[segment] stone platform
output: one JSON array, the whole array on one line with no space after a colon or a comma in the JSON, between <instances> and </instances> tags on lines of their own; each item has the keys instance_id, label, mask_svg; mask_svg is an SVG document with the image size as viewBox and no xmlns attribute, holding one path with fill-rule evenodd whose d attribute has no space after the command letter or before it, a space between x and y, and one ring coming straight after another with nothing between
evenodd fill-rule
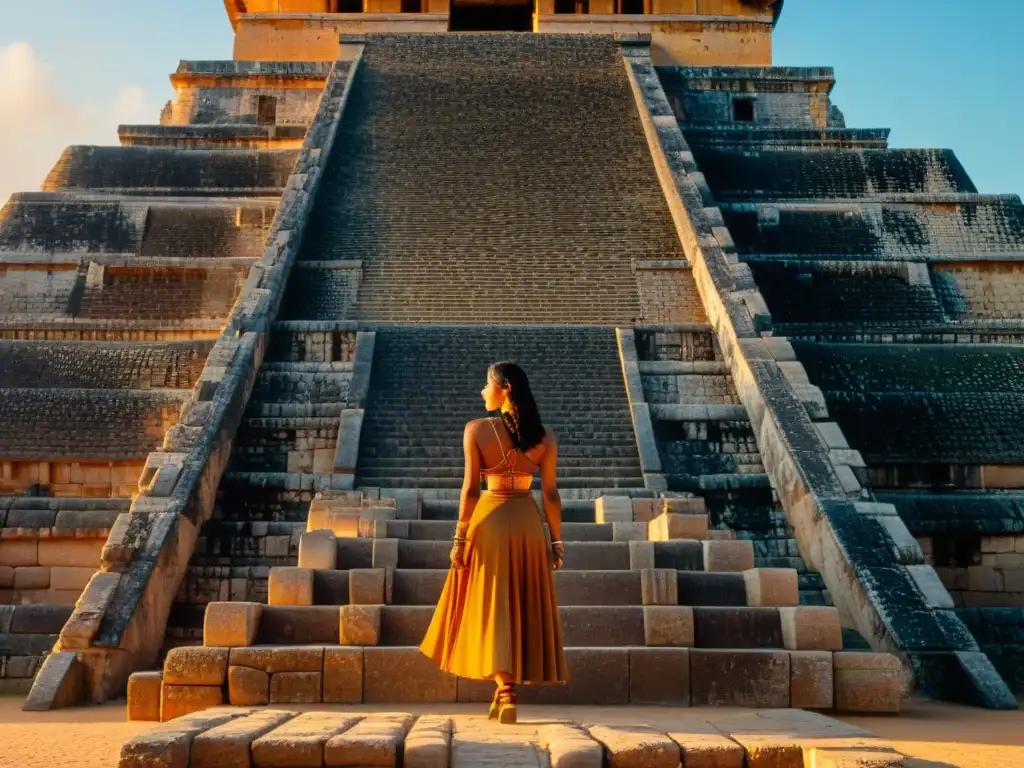
<instances>
[{"instance_id":1,"label":"stone platform","mask_svg":"<svg viewBox=\"0 0 1024 768\"><path fill-rule=\"evenodd\" d=\"M247 766L266 768L309 766L403 766L407 768L520 768L601 768L606 765L627 768L845 768L913 765L904 756L859 727L804 710L662 709L582 709L567 716L553 717L542 708L520 707L520 723L505 727L478 715L415 715L411 712L333 707L271 709L220 707L189 715L136 735L122 745L119 767L162 766L169 768Z\"/></svg>"}]
</instances>

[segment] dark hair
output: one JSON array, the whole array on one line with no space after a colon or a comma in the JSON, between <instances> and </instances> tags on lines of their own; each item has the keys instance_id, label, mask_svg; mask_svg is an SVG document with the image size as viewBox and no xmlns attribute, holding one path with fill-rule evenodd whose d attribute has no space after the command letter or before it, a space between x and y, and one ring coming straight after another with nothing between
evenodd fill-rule
<instances>
[{"instance_id":1,"label":"dark hair","mask_svg":"<svg viewBox=\"0 0 1024 768\"><path fill-rule=\"evenodd\" d=\"M503 388L507 389L511 408L501 414L501 418L511 435L516 449L526 451L541 443L546 433L527 377L522 368L511 362L495 362L488 370L488 376L493 377Z\"/></svg>"}]
</instances>

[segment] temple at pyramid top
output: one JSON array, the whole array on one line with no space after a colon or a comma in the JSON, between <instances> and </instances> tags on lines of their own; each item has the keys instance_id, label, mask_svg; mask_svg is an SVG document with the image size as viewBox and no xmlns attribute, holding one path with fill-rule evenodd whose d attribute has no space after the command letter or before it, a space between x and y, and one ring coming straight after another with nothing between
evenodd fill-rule
<instances>
[{"instance_id":1,"label":"temple at pyramid top","mask_svg":"<svg viewBox=\"0 0 1024 768\"><path fill-rule=\"evenodd\" d=\"M223 0L235 32L234 58L246 60L336 60L339 52L339 35L382 32L439 33L449 31L515 31L545 33L640 34L651 35L654 64L698 66L767 66L772 64L772 32L785 0Z\"/></svg>"}]
</instances>

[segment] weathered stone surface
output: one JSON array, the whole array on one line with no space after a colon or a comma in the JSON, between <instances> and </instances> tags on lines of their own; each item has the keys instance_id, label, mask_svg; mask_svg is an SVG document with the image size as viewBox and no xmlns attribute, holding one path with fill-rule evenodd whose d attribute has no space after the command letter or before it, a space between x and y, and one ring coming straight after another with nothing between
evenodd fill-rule
<instances>
[{"instance_id":1,"label":"weathered stone surface","mask_svg":"<svg viewBox=\"0 0 1024 768\"><path fill-rule=\"evenodd\" d=\"M322 702L322 672L278 672L271 675L270 680L269 698L271 704L308 704Z\"/></svg>"},{"instance_id":2,"label":"weathered stone surface","mask_svg":"<svg viewBox=\"0 0 1024 768\"><path fill-rule=\"evenodd\" d=\"M551 768L602 768L604 759L604 746L594 739L582 727L561 723L541 725L538 731L539 740L548 750Z\"/></svg>"},{"instance_id":3,"label":"weathered stone surface","mask_svg":"<svg viewBox=\"0 0 1024 768\"><path fill-rule=\"evenodd\" d=\"M326 530L316 530L302 533L299 542L298 563L299 567L314 570L334 570L337 566L337 540L333 532Z\"/></svg>"},{"instance_id":4,"label":"weathered stone surface","mask_svg":"<svg viewBox=\"0 0 1024 768\"><path fill-rule=\"evenodd\" d=\"M243 602L215 602L207 605L204 617L203 636L204 645L209 646L227 648L250 646L255 642L263 608L262 604Z\"/></svg>"},{"instance_id":5,"label":"weathered stone surface","mask_svg":"<svg viewBox=\"0 0 1024 768\"><path fill-rule=\"evenodd\" d=\"M778 609L771 608L703 607L694 608L695 646L702 648L739 649L744 648L782 648L782 637Z\"/></svg>"},{"instance_id":6,"label":"weathered stone surface","mask_svg":"<svg viewBox=\"0 0 1024 768\"><path fill-rule=\"evenodd\" d=\"M319 712L309 712L300 714L252 742L251 753L254 768L320 768L324 763L324 746L330 738L349 729L361 719L341 713Z\"/></svg>"},{"instance_id":7,"label":"weathered stone surface","mask_svg":"<svg viewBox=\"0 0 1024 768\"><path fill-rule=\"evenodd\" d=\"M701 718L684 715L681 723L669 730L668 735L679 745L682 756L682 765L686 768L693 766L697 768L745 768L745 753L744 748Z\"/></svg>"},{"instance_id":8,"label":"weathered stone surface","mask_svg":"<svg viewBox=\"0 0 1024 768\"><path fill-rule=\"evenodd\" d=\"M322 672L325 648L316 646L273 647L266 671L272 674L283 672Z\"/></svg>"},{"instance_id":9,"label":"weathered stone surface","mask_svg":"<svg viewBox=\"0 0 1024 768\"><path fill-rule=\"evenodd\" d=\"M160 722L162 672L157 671L136 672L128 678L127 695L127 720L132 721L147 721Z\"/></svg>"},{"instance_id":10,"label":"weathered stone surface","mask_svg":"<svg viewBox=\"0 0 1024 768\"><path fill-rule=\"evenodd\" d=\"M403 752L403 768L448 768L451 744L452 722L449 718L429 715L425 715L418 718L406 737Z\"/></svg>"},{"instance_id":11,"label":"weathered stone surface","mask_svg":"<svg viewBox=\"0 0 1024 768\"><path fill-rule=\"evenodd\" d=\"M794 651L838 651L842 650L842 629L838 609L828 606L780 607L779 612L784 648Z\"/></svg>"},{"instance_id":12,"label":"weathered stone surface","mask_svg":"<svg viewBox=\"0 0 1024 768\"><path fill-rule=\"evenodd\" d=\"M60 644L62 650L83 650L89 648L121 581L121 574L108 572L96 572L77 602L71 617L60 632Z\"/></svg>"},{"instance_id":13,"label":"weathered stone surface","mask_svg":"<svg viewBox=\"0 0 1024 768\"><path fill-rule=\"evenodd\" d=\"M373 646L380 644L382 618L381 620L381 605L347 605L340 608L340 616L339 641L340 645Z\"/></svg>"},{"instance_id":14,"label":"weathered stone surface","mask_svg":"<svg viewBox=\"0 0 1024 768\"><path fill-rule=\"evenodd\" d=\"M726 573L731 572L743 572L754 568L754 562L753 543L748 540L709 540L702 542L704 559L704 570L708 572Z\"/></svg>"},{"instance_id":15,"label":"weathered stone surface","mask_svg":"<svg viewBox=\"0 0 1024 768\"><path fill-rule=\"evenodd\" d=\"M653 542L645 541L629 541L629 554L630 570L638 570L651 569L655 568L655 551Z\"/></svg>"},{"instance_id":16,"label":"weathered stone surface","mask_svg":"<svg viewBox=\"0 0 1024 768\"><path fill-rule=\"evenodd\" d=\"M678 745L668 736L651 728L640 726L592 726L589 730L591 736L604 746L610 768L677 768L680 763L680 753Z\"/></svg>"},{"instance_id":17,"label":"weathered stone surface","mask_svg":"<svg viewBox=\"0 0 1024 768\"><path fill-rule=\"evenodd\" d=\"M784 568L756 568L743 573L744 577L747 597L747 604L751 606L778 607L799 605L799 590L797 573L794 569Z\"/></svg>"},{"instance_id":18,"label":"weathered stone surface","mask_svg":"<svg viewBox=\"0 0 1024 768\"><path fill-rule=\"evenodd\" d=\"M223 692L221 687L192 685L170 685L166 681L162 684L160 720L165 722L179 717L222 705L223 701Z\"/></svg>"},{"instance_id":19,"label":"weathered stone surface","mask_svg":"<svg viewBox=\"0 0 1024 768\"><path fill-rule=\"evenodd\" d=\"M647 541L648 537L647 524L640 522L611 522L613 533L612 540L618 542Z\"/></svg>"},{"instance_id":20,"label":"weathered stone surface","mask_svg":"<svg viewBox=\"0 0 1024 768\"><path fill-rule=\"evenodd\" d=\"M227 679L228 685L228 701L233 706L262 706L269 703L269 675L263 670L242 666L230 665L228 669Z\"/></svg>"},{"instance_id":21,"label":"weathered stone surface","mask_svg":"<svg viewBox=\"0 0 1024 768\"><path fill-rule=\"evenodd\" d=\"M266 710L252 713L215 727L196 736L192 743L190 768L249 768L252 764L250 752L252 742L295 717L297 713L286 711Z\"/></svg>"},{"instance_id":22,"label":"weathered stone surface","mask_svg":"<svg viewBox=\"0 0 1024 768\"><path fill-rule=\"evenodd\" d=\"M325 765L331 768L365 768L369 766L381 766L388 767L398 765L404 739L415 718L411 715L402 713L391 714L387 713L368 717L343 733L332 737L325 745Z\"/></svg>"},{"instance_id":23,"label":"weathered stone surface","mask_svg":"<svg viewBox=\"0 0 1024 768\"><path fill-rule=\"evenodd\" d=\"M193 647L187 646L170 649L165 659L163 676L164 684L175 685L220 686L226 681L228 661L228 648Z\"/></svg>"},{"instance_id":24,"label":"weathered stone surface","mask_svg":"<svg viewBox=\"0 0 1024 768\"><path fill-rule=\"evenodd\" d=\"M518 690L519 702L526 704L544 704L553 705L564 704L598 706L611 705L624 705L629 703L629 648L572 647L564 649L568 671L568 682L564 685L540 686L535 687L525 686Z\"/></svg>"},{"instance_id":25,"label":"weathered stone surface","mask_svg":"<svg viewBox=\"0 0 1024 768\"><path fill-rule=\"evenodd\" d=\"M689 648L637 648L629 648L629 669L630 703L640 705L666 705L689 706L690 699Z\"/></svg>"},{"instance_id":26,"label":"weathered stone surface","mask_svg":"<svg viewBox=\"0 0 1024 768\"><path fill-rule=\"evenodd\" d=\"M650 541L665 541L677 539L694 540L704 540L708 538L708 520L707 515L687 515L670 512L663 512L649 522L648 534Z\"/></svg>"},{"instance_id":27,"label":"weathered stone surface","mask_svg":"<svg viewBox=\"0 0 1024 768\"><path fill-rule=\"evenodd\" d=\"M650 498L631 498L633 513L633 521L636 522L648 523L653 520L657 513L655 500Z\"/></svg>"},{"instance_id":28,"label":"weathered stone surface","mask_svg":"<svg viewBox=\"0 0 1024 768\"><path fill-rule=\"evenodd\" d=\"M399 543L397 539L384 537L379 538L375 537L373 541L372 554L372 567L376 569L381 569L388 568L393 569L398 567L399 563ZM377 521L381 524L386 524L385 521Z\"/></svg>"},{"instance_id":29,"label":"weathered stone surface","mask_svg":"<svg viewBox=\"0 0 1024 768\"><path fill-rule=\"evenodd\" d=\"M677 576L675 569L660 568L658 569L647 569L640 571L642 604L646 606L653 605L677 605L678 601L677 584Z\"/></svg>"},{"instance_id":30,"label":"weathered stone surface","mask_svg":"<svg viewBox=\"0 0 1024 768\"><path fill-rule=\"evenodd\" d=\"M55 605L36 604L38 605L23 605L15 606L8 631L17 634L56 634L60 632L71 613L70 607Z\"/></svg>"},{"instance_id":31,"label":"weathered stone surface","mask_svg":"<svg viewBox=\"0 0 1024 768\"><path fill-rule=\"evenodd\" d=\"M834 702L834 682L832 653L825 651L792 651L790 655L791 675L790 706L795 708L831 710Z\"/></svg>"},{"instance_id":32,"label":"weathered stone surface","mask_svg":"<svg viewBox=\"0 0 1024 768\"><path fill-rule=\"evenodd\" d=\"M632 502L628 496L602 496L595 501L595 523L633 522L633 513Z\"/></svg>"},{"instance_id":33,"label":"weathered stone surface","mask_svg":"<svg viewBox=\"0 0 1024 768\"><path fill-rule=\"evenodd\" d=\"M251 710L244 709L228 710L219 709L194 713L169 722L165 722L130 739L121 746L119 768L136 768L140 766L152 766L156 768L189 768L191 746L195 737L220 725L250 714Z\"/></svg>"},{"instance_id":34,"label":"weathered stone surface","mask_svg":"<svg viewBox=\"0 0 1024 768\"><path fill-rule=\"evenodd\" d=\"M22 707L25 711L44 711L66 707L78 703L84 694L84 669L73 652L58 652L48 655L37 675L33 687Z\"/></svg>"},{"instance_id":35,"label":"weathered stone surface","mask_svg":"<svg viewBox=\"0 0 1024 768\"><path fill-rule=\"evenodd\" d=\"M274 648L267 646L257 646L255 647L245 647L233 648L229 650L229 665L262 670L265 672L271 667L271 658Z\"/></svg>"},{"instance_id":36,"label":"weathered stone surface","mask_svg":"<svg viewBox=\"0 0 1024 768\"><path fill-rule=\"evenodd\" d=\"M269 603L273 606L313 606L313 571L305 568L281 567L275 567L270 570L268 589Z\"/></svg>"},{"instance_id":37,"label":"weathered stone surface","mask_svg":"<svg viewBox=\"0 0 1024 768\"><path fill-rule=\"evenodd\" d=\"M689 647L694 645L694 623L693 608L686 606L664 605L645 605L643 611L644 623L645 645L651 647L661 646L668 647Z\"/></svg>"},{"instance_id":38,"label":"weathered stone surface","mask_svg":"<svg viewBox=\"0 0 1024 768\"><path fill-rule=\"evenodd\" d=\"M363 695L365 703L442 702L455 702L457 694L457 678L439 670L432 661L415 648L396 647L388 648L367 646L364 650L364 688Z\"/></svg>"},{"instance_id":39,"label":"weathered stone surface","mask_svg":"<svg viewBox=\"0 0 1024 768\"><path fill-rule=\"evenodd\" d=\"M286 644L291 645L307 645L312 644L323 645L336 643L338 636L339 607L329 606L267 606L263 609L256 640L257 644L266 645Z\"/></svg>"},{"instance_id":40,"label":"weathered stone surface","mask_svg":"<svg viewBox=\"0 0 1024 768\"><path fill-rule=\"evenodd\" d=\"M855 712L898 712L904 691L903 672L899 659L893 655L877 653L838 652L833 654L835 693L835 708L840 711Z\"/></svg>"},{"instance_id":41,"label":"weathered stone surface","mask_svg":"<svg viewBox=\"0 0 1024 768\"><path fill-rule=\"evenodd\" d=\"M691 704L695 706L719 705L753 707L788 707L790 700L790 660L788 651L766 650L722 650L690 649L690 670Z\"/></svg>"},{"instance_id":42,"label":"weathered stone surface","mask_svg":"<svg viewBox=\"0 0 1024 768\"><path fill-rule=\"evenodd\" d=\"M386 574L384 568L374 568L370 569L349 569L349 606L366 605L381 605L385 603L385 582Z\"/></svg>"},{"instance_id":43,"label":"weathered stone surface","mask_svg":"<svg viewBox=\"0 0 1024 768\"><path fill-rule=\"evenodd\" d=\"M358 647L346 648L333 648L329 647L325 649L323 668L323 686L322 699L324 703L335 703L342 704L361 703L363 699L363 649Z\"/></svg>"}]
</instances>

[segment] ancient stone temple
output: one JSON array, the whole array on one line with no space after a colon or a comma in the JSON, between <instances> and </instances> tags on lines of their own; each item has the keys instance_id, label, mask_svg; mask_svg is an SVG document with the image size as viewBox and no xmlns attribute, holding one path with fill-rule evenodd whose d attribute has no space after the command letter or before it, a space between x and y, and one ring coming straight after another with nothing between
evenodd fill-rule
<instances>
[{"instance_id":1,"label":"ancient stone temple","mask_svg":"<svg viewBox=\"0 0 1024 768\"><path fill-rule=\"evenodd\" d=\"M529 372L545 422L558 434L567 568L555 575L572 681L563 688L524 693L524 701L601 704L653 703L894 712L907 692L994 708L1011 708L1024 684L1024 400L1024 208L1019 197L980 194L951 150L889 149L887 129L847 127L831 96L831 69L772 67L771 40L782 0L224 0L236 36L234 61L182 61L171 78L176 94L154 125L121 126L119 147L68 147L38 191L13 195L0 217L0 690L26 692L30 709L128 696L131 717L163 721L218 705L490 701L489 688L439 673L416 649L444 581L462 479L462 426L483 414L479 394L489 362L513 358Z\"/></svg>"}]
</instances>

